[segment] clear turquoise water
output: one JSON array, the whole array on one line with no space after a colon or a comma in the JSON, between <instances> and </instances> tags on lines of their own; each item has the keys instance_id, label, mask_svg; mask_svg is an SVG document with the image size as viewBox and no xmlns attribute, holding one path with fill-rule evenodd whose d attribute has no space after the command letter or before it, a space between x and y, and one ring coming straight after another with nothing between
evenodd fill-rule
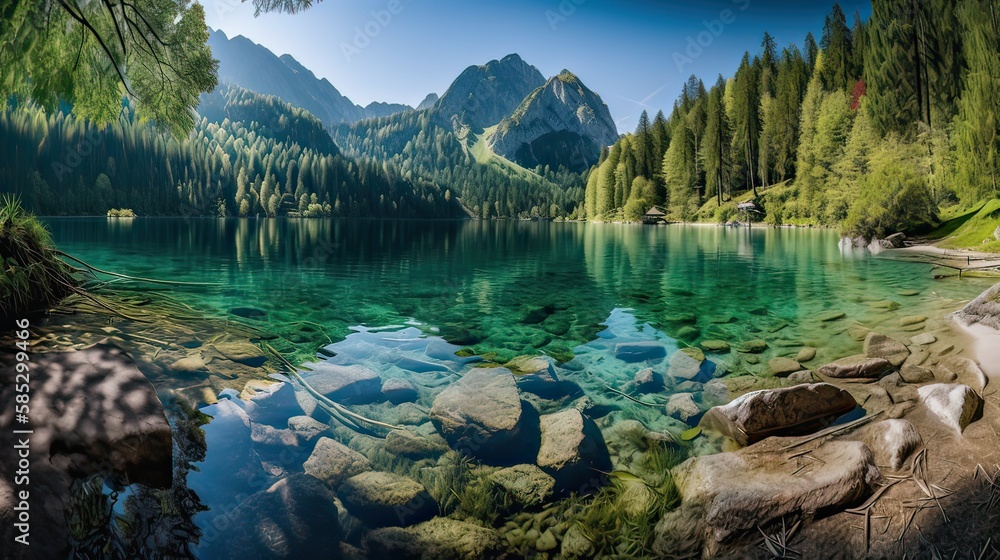
<instances>
[{"instance_id":1,"label":"clear turquoise water","mask_svg":"<svg viewBox=\"0 0 1000 560\"><path fill-rule=\"evenodd\" d=\"M596 403L613 411L599 419L602 430L626 419L642 421L650 430L679 433L689 426L655 408L637 405L606 389L612 387L631 392L634 373L647 367L666 375L666 360L628 362L615 358L615 348L623 342L658 341L667 357L680 347L712 339L736 344L751 339L765 339L769 348L758 357L738 353L708 354L718 373L767 375L769 357L794 356L803 345L819 349L812 366L859 351L861 344L847 332L855 324L901 336L899 318L911 315L939 316L987 288L991 280L939 278L930 265L898 262L839 245L836 231L796 229L735 229L700 226L645 226L531 222L412 222L281 220L138 219L129 222L94 219L54 219L47 222L61 249L101 268L136 276L224 284L216 289L179 288L185 302L221 317L238 307L262 311L260 323L298 363L310 360L369 366L384 379L405 378L418 387L418 406L429 408L435 395L482 359L501 363L520 355L548 355L561 379L575 383ZM231 510L240 497L300 468L301 461L234 472L233 458L252 456L233 421L218 418L204 426L208 452L186 479L208 509L193 519L206 532L216 516ZM394 405L378 403L354 407L356 411L387 422L406 423ZM542 414L567 406L568 400L532 398ZM661 403L675 387L670 382L663 396L642 397ZM844 312L844 319L821 321L830 312ZM306 324L319 324L327 335L321 336ZM692 389L700 405L707 406L696 386ZM216 406L202 410L218 417Z\"/></svg>"}]
</instances>

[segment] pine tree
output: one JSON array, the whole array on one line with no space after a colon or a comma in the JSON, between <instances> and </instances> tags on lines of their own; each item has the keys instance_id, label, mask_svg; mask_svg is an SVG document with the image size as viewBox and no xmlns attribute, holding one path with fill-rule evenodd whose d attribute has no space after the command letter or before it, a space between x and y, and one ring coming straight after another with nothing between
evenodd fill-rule
<instances>
[{"instance_id":1,"label":"pine tree","mask_svg":"<svg viewBox=\"0 0 1000 560\"><path fill-rule=\"evenodd\" d=\"M828 91L847 88L853 85L852 78L855 74L853 66L852 33L846 22L846 16L837 2L833 7L831 13L826 17L820 45L823 49L824 63L821 72L822 85Z\"/></svg>"},{"instance_id":2,"label":"pine tree","mask_svg":"<svg viewBox=\"0 0 1000 560\"><path fill-rule=\"evenodd\" d=\"M991 0L963 0L958 12L963 31L962 37L967 70L954 124L953 142L955 146L956 168L959 178L959 195L968 202L1000 196L1000 41L1000 8Z\"/></svg>"},{"instance_id":3,"label":"pine tree","mask_svg":"<svg viewBox=\"0 0 1000 560\"><path fill-rule=\"evenodd\" d=\"M694 140L685 122L682 119L674 129L670 145L664 159L663 166L663 173L669 196L669 207L672 215L678 219L686 221L692 218L697 208L698 200L695 189L696 185L690 162L695 157L694 148Z\"/></svg>"},{"instance_id":4,"label":"pine tree","mask_svg":"<svg viewBox=\"0 0 1000 560\"><path fill-rule=\"evenodd\" d=\"M634 144L635 156L637 164L637 175L652 179L655 175L655 170L657 161L655 158L655 142L652 128L647 111L643 110L640 117L634 136Z\"/></svg>"},{"instance_id":5,"label":"pine tree","mask_svg":"<svg viewBox=\"0 0 1000 560\"><path fill-rule=\"evenodd\" d=\"M726 113L723 99L725 88L725 80L720 74L718 80L708 94L708 106L704 145L702 150L706 180L706 198L711 190L715 190L718 205L721 206L724 192L728 184L730 163L729 152L732 136L728 117Z\"/></svg>"},{"instance_id":6,"label":"pine tree","mask_svg":"<svg viewBox=\"0 0 1000 560\"><path fill-rule=\"evenodd\" d=\"M805 55L808 66L809 75L811 76L815 69L817 59L819 52L819 48L812 32L808 32L805 38Z\"/></svg>"},{"instance_id":7,"label":"pine tree","mask_svg":"<svg viewBox=\"0 0 1000 560\"><path fill-rule=\"evenodd\" d=\"M760 126L759 121L759 107L758 78L749 58L749 53L745 53L736 74L733 90L733 106L730 116L733 127L733 144L734 154L744 171L746 189L753 190L756 199L757 191L756 166Z\"/></svg>"}]
</instances>

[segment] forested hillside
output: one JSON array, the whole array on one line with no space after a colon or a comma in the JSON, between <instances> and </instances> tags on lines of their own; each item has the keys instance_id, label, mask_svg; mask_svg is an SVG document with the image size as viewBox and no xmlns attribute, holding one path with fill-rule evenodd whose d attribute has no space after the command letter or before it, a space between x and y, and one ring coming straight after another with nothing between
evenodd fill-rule
<instances>
[{"instance_id":1,"label":"forested hillside","mask_svg":"<svg viewBox=\"0 0 1000 560\"><path fill-rule=\"evenodd\" d=\"M48 114L32 104L13 105L0 115L0 137L4 137L0 184L20 186L32 211L47 215L103 215L108 209L127 207L141 215L254 216L458 217L466 214L447 191L425 181L405 179L392 165L355 162L341 155L322 124L315 117L276 98L228 86L204 97L204 115L197 119L193 133L181 139L164 133L149 122L139 122L127 106L116 124L101 129L62 110Z\"/></svg>"},{"instance_id":2,"label":"forested hillside","mask_svg":"<svg viewBox=\"0 0 1000 560\"><path fill-rule=\"evenodd\" d=\"M922 230L934 225L939 206L959 204L969 206L1000 195L1000 43L1000 8L991 0L905 2L874 0L872 16L866 22L855 16L852 26L838 4L827 17L819 43L810 33L801 48L793 44L780 49L768 33L755 53L746 52L734 77L727 80L720 76L708 86L692 75L667 120L660 115L651 123L645 114L636 132L621 138L589 173L584 208L589 219L636 219L652 205L664 205L674 220L730 220L736 213L735 197L757 199L769 222L841 226L846 233L874 237L900 230Z\"/></svg>"}]
</instances>

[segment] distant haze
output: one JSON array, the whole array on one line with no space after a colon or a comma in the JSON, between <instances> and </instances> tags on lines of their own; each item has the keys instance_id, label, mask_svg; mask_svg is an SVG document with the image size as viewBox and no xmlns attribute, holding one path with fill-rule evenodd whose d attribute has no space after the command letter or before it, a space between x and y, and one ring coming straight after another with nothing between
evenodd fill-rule
<instances>
[{"instance_id":1,"label":"distant haze","mask_svg":"<svg viewBox=\"0 0 1000 560\"><path fill-rule=\"evenodd\" d=\"M321 78L325 77L343 94L362 107L376 100L417 106L430 93L442 94L465 67L516 53L550 77L567 67L607 102L620 131L633 130L644 107L652 114L662 108L668 115L685 79L693 73L710 85L719 73L731 77L745 49L756 54L764 31L772 33L781 48L792 41L801 47L809 30L819 39L824 17L834 2L745 0L669 1L641 0L480 0L476 2L401 0L327 0L297 15L269 14L254 19L252 5L238 0L205 0L207 24L232 36L241 34L279 54L290 54ZM857 9L865 19L871 12L869 1L849 0L840 3L850 20Z\"/></svg>"}]
</instances>

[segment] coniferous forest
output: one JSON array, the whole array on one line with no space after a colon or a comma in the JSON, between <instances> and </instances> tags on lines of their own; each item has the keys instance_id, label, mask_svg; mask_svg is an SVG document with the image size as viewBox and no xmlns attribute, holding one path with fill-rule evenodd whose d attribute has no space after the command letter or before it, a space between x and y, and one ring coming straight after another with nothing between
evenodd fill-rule
<instances>
[{"instance_id":1,"label":"coniferous forest","mask_svg":"<svg viewBox=\"0 0 1000 560\"><path fill-rule=\"evenodd\" d=\"M922 230L937 224L939 208L959 204L968 207L1000 195L1000 46L995 39L1000 33L1000 7L988 0L897 2L875 0L871 17L866 22L856 15L851 23L838 4L827 16L818 42L810 32L802 44L780 47L766 32L758 48L744 53L736 75L708 81L691 75L667 119L661 112L651 120L644 114L636 130L602 153L600 164L591 171L586 188L585 215L590 219L636 221L651 205L663 205L673 220L726 221L737 217L736 200L755 199L764 207L767 222L838 226L850 234L875 237L903 230Z\"/></svg>"}]
</instances>

